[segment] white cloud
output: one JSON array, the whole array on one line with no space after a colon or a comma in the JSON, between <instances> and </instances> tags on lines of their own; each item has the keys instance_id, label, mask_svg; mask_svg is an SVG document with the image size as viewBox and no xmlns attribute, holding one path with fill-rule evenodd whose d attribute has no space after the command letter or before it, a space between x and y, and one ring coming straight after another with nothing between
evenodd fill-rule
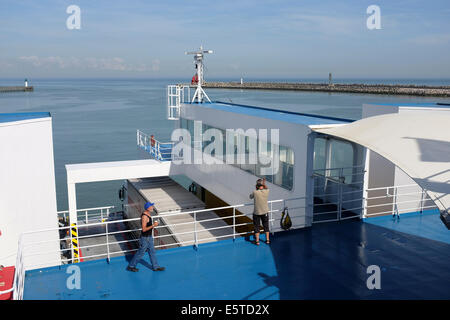
<instances>
[{"instance_id":1,"label":"white cloud","mask_svg":"<svg viewBox=\"0 0 450 320\"><path fill-rule=\"evenodd\" d=\"M51 56L47 57L29 56L22 56L18 58L21 62L23 62L38 68L42 67L49 68L67 69L74 68L79 69L98 70L121 71L134 71L138 72L151 71L159 71L160 60L156 59L151 62L151 65L143 64L133 64L127 63L124 59L119 57L107 58L86 57L86 58L69 57Z\"/></svg>"}]
</instances>

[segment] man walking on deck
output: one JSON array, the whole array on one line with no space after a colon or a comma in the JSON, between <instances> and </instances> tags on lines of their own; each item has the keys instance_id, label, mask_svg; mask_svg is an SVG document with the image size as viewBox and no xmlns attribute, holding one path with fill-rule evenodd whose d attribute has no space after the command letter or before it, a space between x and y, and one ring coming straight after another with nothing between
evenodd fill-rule
<instances>
[{"instance_id":1,"label":"man walking on deck","mask_svg":"<svg viewBox=\"0 0 450 320\"><path fill-rule=\"evenodd\" d=\"M254 199L254 208L253 217L255 237L255 244L258 245L260 244L259 240L260 232L260 221L262 223L266 237L266 244L270 244L269 233L269 222L268 211L269 213L268 202L269 190L265 183L266 182L265 178L263 179L258 179L256 183L256 190L250 194L250 199Z\"/></svg>"},{"instance_id":2,"label":"man walking on deck","mask_svg":"<svg viewBox=\"0 0 450 320\"><path fill-rule=\"evenodd\" d=\"M139 248L127 267L127 271L137 272L138 270L136 266L139 260L144 256L145 252L149 253L150 260L152 264L152 271L162 271L166 268L159 266L157 261L156 254L154 246L154 241L152 233L154 228L160 224L156 221L152 222L151 214L154 208L154 203L147 202L144 207L145 211L141 215L141 220L142 230L141 235L139 241Z\"/></svg>"}]
</instances>

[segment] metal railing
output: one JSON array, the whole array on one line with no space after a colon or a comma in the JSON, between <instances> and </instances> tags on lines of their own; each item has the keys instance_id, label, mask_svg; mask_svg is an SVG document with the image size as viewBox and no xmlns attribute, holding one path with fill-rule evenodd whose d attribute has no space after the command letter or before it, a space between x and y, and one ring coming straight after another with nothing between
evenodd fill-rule
<instances>
[{"instance_id":1,"label":"metal railing","mask_svg":"<svg viewBox=\"0 0 450 320\"><path fill-rule=\"evenodd\" d=\"M161 161L172 161L172 149L174 145L174 142L161 142L155 139L153 139L148 135L137 129L137 146L147 152L154 159Z\"/></svg>"},{"instance_id":2,"label":"metal railing","mask_svg":"<svg viewBox=\"0 0 450 320\"><path fill-rule=\"evenodd\" d=\"M391 186L387 187L371 188L366 189L367 193L367 197L363 199L364 201L364 218L385 215L392 215L398 218L402 213L419 212L421 213L425 210L432 210L438 208L431 198L427 195L426 190L415 184L409 184L407 185Z\"/></svg>"},{"instance_id":3,"label":"metal railing","mask_svg":"<svg viewBox=\"0 0 450 320\"><path fill-rule=\"evenodd\" d=\"M189 103L191 95L190 91L190 87L185 85L168 85L167 90L167 97L168 101L167 108L167 118L170 120L178 120L180 116L180 109L182 103Z\"/></svg>"},{"instance_id":4,"label":"metal railing","mask_svg":"<svg viewBox=\"0 0 450 320\"><path fill-rule=\"evenodd\" d=\"M23 261L22 238L20 235L18 243L18 248L16 255L15 271L13 279L13 283L11 288L3 291L0 291L0 295L7 294L13 292L12 296L13 300L22 300L23 296L24 283L25 279L25 269Z\"/></svg>"},{"instance_id":5,"label":"metal railing","mask_svg":"<svg viewBox=\"0 0 450 320\"><path fill-rule=\"evenodd\" d=\"M115 206L105 206L103 207L88 208L82 209L77 209L77 222L86 224L94 222L102 221L108 218L115 208ZM63 211L57 211L58 218L63 218L67 222L69 218L69 213L68 209Z\"/></svg>"},{"instance_id":6,"label":"metal railing","mask_svg":"<svg viewBox=\"0 0 450 320\"><path fill-rule=\"evenodd\" d=\"M360 211L363 209L361 205L352 205L352 202L357 203L362 201L363 191L364 176L366 172L363 165L357 166L335 168L315 169L313 173L314 185L314 200L319 199L324 203L314 203L313 214L313 223L320 223L331 222L362 217Z\"/></svg>"},{"instance_id":7,"label":"metal railing","mask_svg":"<svg viewBox=\"0 0 450 320\"><path fill-rule=\"evenodd\" d=\"M315 212L314 216L335 214L338 216L334 219L330 219L314 221L312 223L319 223L350 219L355 218L365 218L390 215L399 218L401 214L415 212L423 213L424 210L433 210L438 208L431 198L427 196L426 191L416 184L410 184L408 185L403 185L383 187L337 193L333 194L323 194L314 196L338 196L337 202L328 202L321 204L314 204L314 209L323 206L336 206L336 210L320 212ZM341 199L344 194L361 193L366 190L367 196L363 196L346 200ZM350 215L346 217L341 216L343 212L352 212L357 214ZM343 206L346 204L356 203L354 206Z\"/></svg>"},{"instance_id":8,"label":"metal railing","mask_svg":"<svg viewBox=\"0 0 450 320\"><path fill-rule=\"evenodd\" d=\"M386 215L392 215L398 218L402 213L419 212L426 210L432 210L438 208L427 194L425 189L416 184L412 184L363 189L365 171L363 169L361 165L356 167L340 168L331 168L320 170L315 170L313 176L315 180L314 191L314 198L325 199L324 203L315 203L314 206L313 223L329 222L355 218L363 218ZM335 210L320 210L321 205L326 208L335 207ZM326 217L326 219L316 219L321 216ZM330 215L337 215L329 220ZM345 176L349 182L345 182ZM321 191L325 192L318 194Z\"/></svg>"}]
</instances>

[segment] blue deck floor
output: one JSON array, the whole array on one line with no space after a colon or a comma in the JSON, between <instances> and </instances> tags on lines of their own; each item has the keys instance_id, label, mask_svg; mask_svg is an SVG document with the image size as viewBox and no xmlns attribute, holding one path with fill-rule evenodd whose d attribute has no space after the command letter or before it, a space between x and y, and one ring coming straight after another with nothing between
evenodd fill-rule
<instances>
[{"instance_id":1,"label":"blue deck floor","mask_svg":"<svg viewBox=\"0 0 450 320\"><path fill-rule=\"evenodd\" d=\"M399 219L395 219L391 216L377 217L366 219L366 222L394 230L443 242L450 244L450 232L441 221L438 210L427 210L422 213L416 212L412 213L402 214Z\"/></svg>"},{"instance_id":2,"label":"blue deck floor","mask_svg":"<svg viewBox=\"0 0 450 320\"><path fill-rule=\"evenodd\" d=\"M425 238L427 231L421 236L401 231L400 225L418 223L434 225L435 215L422 215L399 220L394 229L389 224L390 217L385 218L384 226L380 218L376 224L359 221L343 221L339 223L319 224L307 229L276 233L270 246L263 243L258 247L244 239L223 241L202 245L196 251L189 247L158 251L159 263L167 268L165 272L153 272L144 264L137 264L141 271L134 273L125 271L128 257L114 257L108 265L104 260L77 264L81 269L81 290L69 290L66 286L66 266L28 272L26 277L24 299L31 299L450 299L450 245L448 241L450 234L439 231L447 241L438 241ZM366 286L367 266L374 264L381 268L381 290L369 290Z\"/></svg>"}]
</instances>

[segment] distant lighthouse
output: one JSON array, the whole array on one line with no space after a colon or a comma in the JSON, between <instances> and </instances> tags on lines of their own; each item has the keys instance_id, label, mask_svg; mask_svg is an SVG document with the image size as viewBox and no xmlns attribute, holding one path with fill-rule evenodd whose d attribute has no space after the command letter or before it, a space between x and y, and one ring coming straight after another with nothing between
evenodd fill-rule
<instances>
[{"instance_id":1,"label":"distant lighthouse","mask_svg":"<svg viewBox=\"0 0 450 320\"><path fill-rule=\"evenodd\" d=\"M26 79L25 78L24 83L25 88L29 87L28 86L28 80Z\"/></svg>"}]
</instances>

